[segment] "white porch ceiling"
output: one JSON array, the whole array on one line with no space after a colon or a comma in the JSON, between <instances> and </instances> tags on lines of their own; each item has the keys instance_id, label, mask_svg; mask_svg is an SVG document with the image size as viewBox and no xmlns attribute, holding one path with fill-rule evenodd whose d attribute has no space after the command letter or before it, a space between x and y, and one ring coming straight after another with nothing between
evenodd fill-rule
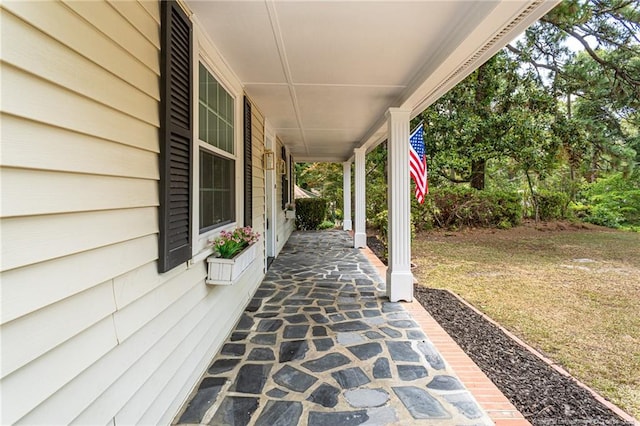
<instances>
[{"instance_id":1,"label":"white porch ceiling","mask_svg":"<svg viewBox=\"0 0 640 426\"><path fill-rule=\"evenodd\" d=\"M558 1L530 0L461 1L452 0L435 1L189 1L188 5L209 36L211 41L243 84L247 93L265 116L297 161L345 161L353 155L354 148L365 146L371 148L386 138L385 113L390 106L407 108L418 114L553 7Z\"/></svg>"}]
</instances>

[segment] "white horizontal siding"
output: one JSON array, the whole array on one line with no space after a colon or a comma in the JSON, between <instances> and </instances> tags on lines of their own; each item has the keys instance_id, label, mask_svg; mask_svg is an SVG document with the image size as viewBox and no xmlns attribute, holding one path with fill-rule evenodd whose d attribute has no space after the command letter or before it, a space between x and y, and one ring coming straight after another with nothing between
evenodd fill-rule
<instances>
[{"instance_id":1,"label":"white horizontal siding","mask_svg":"<svg viewBox=\"0 0 640 426\"><path fill-rule=\"evenodd\" d=\"M124 341L141 328L183 295L194 283L203 282L206 275L206 271L203 264L199 264L198 267L193 267L188 269L183 273L172 278L154 291L148 293L131 304L119 309L113 316L117 335L120 342Z\"/></svg>"},{"instance_id":2,"label":"white horizontal siding","mask_svg":"<svg viewBox=\"0 0 640 426\"><path fill-rule=\"evenodd\" d=\"M158 24L160 24L160 2L153 0L138 0L137 2L141 7L145 9L146 13ZM118 2L119 5L124 2ZM156 30L158 29L156 26ZM132 3L134 2L129 2ZM158 46L159 48L159 43Z\"/></svg>"},{"instance_id":3,"label":"white horizontal siding","mask_svg":"<svg viewBox=\"0 0 640 426\"><path fill-rule=\"evenodd\" d=\"M15 372L2 379L2 408L0 416L0 424L13 424L48 398L93 364L117 345L111 318L106 318L63 344L58 346ZM59 406L49 413L50 419L43 423L52 424L58 423L53 420L57 413L66 410L66 406Z\"/></svg>"},{"instance_id":4,"label":"white horizontal siding","mask_svg":"<svg viewBox=\"0 0 640 426\"><path fill-rule=\"evenodd\" d=\"M1 248L2 270L8 270L52 259L157 233L158 229L157 208L139 208L134 209L38 216L3 219L0 223L2 227L3 243Z\"/></svg>"},{"instance_id":5,"label":"white horizontal siding","mask_svg":"<svg viewBox=\"0 0 640 426\"><path fill-rule=\"evenodd\" d=\"M97 31L95 27L60 2L49 1L45 2L15 1L13 2L4 2L3 7L49 36L63 44L127 82L134 88L143 91L159 101L159 93L158 74L146 65L133 56L127 53L113 41L103 34Z\"/></svg>"},{"instance_id":6,"label":"white horizontal siding","mask_svg":"<svg viewBox=\"0 0 640 426\"><path fill-rule=\"evenodd\" d=\"M160 49L160 36L159 32L160 16L160 3L155 0L144 0L140 1L120 1L112 2L111 6L118 10L120 14L151 42L157 49Z\"/></svg>"},{"instance_id":7,"label":"white horizontal siding","mask_svg":"<svg viewBox=\"0 0 640 426\"><path fill-rule=\"evenodd\" d=\"M160 2L156 1L99 2L3 2L1 20L6 48L2 52L2 152L0 174L3 187L0 213L2 225L0 315L2 338L2 423L43 424L160 424L169 422L223 343L263 276L264 250L240 282L231 287L212 287L204 285L205 262L180 266L165 274L157 274L159 147L158 111L159 91ZM263 117L254 109L254 225L258 232L264 233Z\"/></svg>"},{"instance_id":8,"label":"white horizontal siding","mask_svg":"<svg viewBox=\"0 0 640 426\"><path fill-rule=\"evenodd\" d=\"M3 85L2 90L2 107L4 112L10 114L85 134L117 142L130 144L146 150L158 151L158 128L117 110L81 96L74 92L51 83L9 65L4 65L2 71Z\"/></svg>"},{"instance_id":9,"label":"white horizontal siding","mask_svg":"<svg viewBox=\"0 0 640 426\"><path fill-rule=\"evenodd\" d=\"M158 45L153 43L134 26L120 15L115 3L108 3L102 0L96 0L89 2L83 2L63 0L64 4L92 25L110 40L126 51L132 56L159 75L160 74L159 63L157 60L157 51Z\"/></svg>"},{"instance_id":10,"label":"white horizontal siding","mask_svg":"<svg viewBox=\"0 0 640 426\"><path fill-rule=\"evenodd\" d=\"M128 209L158 205L158 181L133 178L113 177L89 175L78 175L65 173L9 168L3 168L0 172L0 179L3 183L3 202L0 208L1 217L25 216L116 209Z\"/></svg>"},{"instance_id":11,"label":"white horizontal siding","mask_svg":"<svg viewBox=\"0 0 640 426\"><path fill-rule=\"evenodd\" d=\"M2 126L2 154L0 164L4 166L46 170L64 171L76 173L130 177L159 180L159 166L157 153L118 143L111 143L105 140L83 134L9 115L0 115Z\"/></svg>"},{"instance_id":12,"label":"white horizontal siding","mask_svg":"<svg viewBox=\"0 0 640 426\"><path fill-rule=\"evenodd\" d=\"M164 358L167 354L155 350L157 344L167 333L203 299L207 293L205 287L197 285L179 299L153 322L148 324L136 334L107 353L56 393L33 410L21 420L26 424L69 424L92 405L104 407L114 403L120 404L138 390L137 386L128 385L123 388L116 388L124 394L108 396L105 392L120 381L123 375L140 373L145 374L145 367L140 370L131 368L147 353L153 357ZM95 424L106 423L105 419L113 417L117 411L112 408L100 414L86 424ZM167 337L175 346L175 338ZM98 421L99 416L103 416L102 421Z\"/></svg>"},{"instance_id":13,"label":"white horizontal siding","mask_svg":"<svg viewBox=\"0 0 640 426\"><path fill-rule=\"evenodd\" d=\"M0 323L6 323L61 300L68 298L110 279L115 275L121 275L157 258L157 248L158 242L156 234L115 244L35 264L28 267L10 270L0 274L3 289L0 293Z\"/></svg>"},{"instance_id":14,"label":"white horizontal siding","mask_svg":"<svg viewBox=\"0 0 640 426\"><path fill-rule=\"evenodd\" d=\"M2 344L11 347L19 347L20 351L8 351L2 354L2 378L35 359L89 327L108 316L115 311L115 305L111 283L106 282L48 307L36 311L29 315L3 325L0 329L2 337Z\"/></svg>"},{"instance_id":15,"label":"white horizontal siding","mask_svg":"<svg viewBox=\"0 0 640 426\"><path fill-rule=\"evenodd\" d=\"M3 48L3 60L7 63L58 85L68 88L83 96L125 112L143 121L158 126L159 117L157 100L145 92L133 89L129 83L106 70L68 47L44 34L37 29L27 25L13 14L5 13L2 18L3 37L11 38L13 43L7 43ZM88 8L97 6L102 3L94 2L75 2L71 4ZM78 73L81 68L87 72ZM43 56L50 59L42 61ZM118 12L107 6L114 13Z\"/></svg>"},{"instance_id":16,"label":"white horizontal siding","mask_svg":"<svg viewBox=\"0 0 640 426\"><path fill-rule=\"evenodd\" d=\"M186 269L186 264L178 266L163 274L158 274L157 269L157 263L154 261L141 266L131 271L117 277L113 280L114 284L114 295L117 308L121 309L164 284L169 280L183 273Z\"/></svg>"}]
</instances>

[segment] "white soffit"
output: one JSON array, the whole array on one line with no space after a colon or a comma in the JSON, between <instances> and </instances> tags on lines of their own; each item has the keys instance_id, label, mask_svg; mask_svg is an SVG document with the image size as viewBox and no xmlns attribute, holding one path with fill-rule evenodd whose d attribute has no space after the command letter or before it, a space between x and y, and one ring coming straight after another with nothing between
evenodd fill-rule
<instances>
[{"instance_id":1,"label":"white soffit","mask_svg":"<svg viewBox=\"0 0 640 426\"><path fill-rule=\"evenodd\" d=\"M390 107L405 107L419 113L555 5L556 1L529 0L483 1L265 1L189 1L189 6L220 53L242 82L247 93L271 123L280 139L288 146L298 161L343 161L351 157L354 148L365 145L370 149L386 137L385 112Z\"/></svg>"}]
</instances>

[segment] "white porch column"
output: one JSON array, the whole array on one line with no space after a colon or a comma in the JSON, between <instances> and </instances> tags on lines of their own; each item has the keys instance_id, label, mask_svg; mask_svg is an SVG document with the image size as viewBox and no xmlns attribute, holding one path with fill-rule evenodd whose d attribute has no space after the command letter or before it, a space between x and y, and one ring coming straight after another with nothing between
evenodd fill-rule
<instances>
[{"instance_id":1,"label":"white porch column","mask_svg":"<svg viewBox=\"0 0 640 426\"><path fill-rule=\"evenodd\" d=\"M366 201L365 160L366 148L358 148L354 150L355 156L355 222L354 245L355 248L362 248L367 246L366 239Z\"/></svg>"},{"instance_id":2,"label":"white porch column","mask_svg":"<svg viewBox=\"0 0 640 426\"><path fill-rule=\"evenodd\" d=\"M398 108L390 108L387 113L388 127L388 242L389 258L386 281L387 295L392 303L402 300L410 302L413 298L413 276L411 270L411 241L410 218L411 212L409 174L409 142L410 110Z\"/></svg>"},{"instance_id":3,"label":"white porch column","mask_svg":"<svg viewBox=\"0 0 640 426\"><path fill-rule=\"evenodd\" d=\"M351 207L351 162L347 161L348 162L343 162L343 230L348 231L352 230Z\"/></svg>"}]
</instances>

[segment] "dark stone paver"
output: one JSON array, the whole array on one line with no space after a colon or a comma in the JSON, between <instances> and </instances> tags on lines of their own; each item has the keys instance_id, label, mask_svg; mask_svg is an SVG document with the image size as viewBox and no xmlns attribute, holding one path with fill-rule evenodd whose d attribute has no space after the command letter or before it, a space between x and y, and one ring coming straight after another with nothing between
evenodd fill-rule
<instances>
[{"instance_id":1,"label":"dark stone paver","mask_svg":"<svg viewBox=\"0 0 640 426\"><path fill-rule=\"evenodd\" d=\"M338 396L340 393L340 389L330 385L324 383L314 390L307 400L323 406L323 407L332 408L336 406L338 402Z\"/></svg>"},{"instance_id":2,"label":"dark stone paver","mask_svg":"<svg viewBox=\"0 0 640 426\"><path fill-rule=\"evenodd\" d=\"M342 370L331 373L332 376L338 383L343 389L349 389L357 387L366 384L370 382L370 380L361 368L357 367L353 367L346 369Z\"/></svg>"},{"instance_id":3,"label":"dark stone paver","mask_svg":"<svg viewBox=\"0 0 640 426\"><path fill-rule=\"evenodd\" d=\"M230 338L231 343L232 342L241 341L245 340L248 336L248 333L246 332L233 332Z\"/></svg>"},{"instance_id":4,"label":"dark stone paver","mask_svg":"<svg viewBox=\"0 0 640 426\"><path fill-rule=\"evenodd\" d=\"M267 395L268 396L274 398L282 398L288 395L290 393L278 388L273 388L266 393Z\"/></svg>"},{"instance_id":5,"label":"dark stone paver","mask_svg":"<svg viewBox=\"0 0 640 426\"><path fill-rule=\"evenodd\" d=\"M386 343L390 353L391 357L394 361L406 361L410 362L415 361L419 361L419 356L411 347L411 343L402 341L387 341Z\"/></svg>"},{"instance_id":6,"label":"dark stone paver","mask_svg":"<svg viewBox=\"0 0 640 426\"><path fill-rule=\"evenodd\" d=\"M343 426L354 426L359 425L370 419L365 410L359 410L361 411L347 412L318 412L312 411L309 413L308 424L310 426L334 426L338 425Z\"/></svg>"},{"instance_id":7,"label":"dark stone paver","mask_svg":"<svg viewBox=\"0 0 640 426\"><path fill-rule=\"evenodd\" d=\"M303 323L308 321L306 315L302 314L295 314L297 315L285 316L284 318L286 321L292 324L298 324Z\"/></svg>"},{"instance_id":8,"label":"dark stone paver","mask_svg":"<svg viewBox=\"0 0 640 426\"><path fill-rule=\"evenodd\" d=\"M270 361L275 360L275 356L272 349L268 348L253 348L247 358L247 360L254 361Z\"/></svg>"},{"instance_id":9,"label":"dark stone paver","mask_svg":"<svg viewBox=\"0 0 640 426\"><path fill-rule=\"evenodd\" d=\"M217 375L231 370L239 364L241 360L239 359L219 359L214 362L208 370L209 374Z\"/></svg>"},{"instance_id":10,"label":"dark stone paver","mask_svg":"<svg viewBox=\"0 0 640 426\"><path fill-rule=\"evenodd\" d=\"M336 324L330 324L329 326L333 331L340 332L358 331L370 329L370 326L365 323L361 321L356 320L354 321L341 322Z\"/></svg>"},{"instance_id":11,"label":"dark stone paver","mask_svg":"<svg viewBox=\"0 0 640 426\"><path fill-rule=\"evenodd\" d=\"M300 402L284 401L268 401L263 411L262 411L255 424L257 426L293 426L297 425L303 410L302 403Z\"/></svg>"},{"instance_id":12,"label":"dark stone paver","mask_svg":"<svg viewBox=\"0 0 640 426\"><path fill-rule=\"evenodd\" d=\"M382 352L382 348L380 344L376 342L367 343L355 346L348 347L347 349L356 356L359 360L365 360L374 357Z\"/></svg>"},{"instance_id":13,"label":"dark stone paver","mask_svg":"<svg viewBox=\"0 0 640 426\"><path fill-rule=\"evenodd\" d=\"M252 397L226 396L222 403L209 423L211 425L246 425L250 422L251 417L258 407L258 398Z\"/></svg>"},{"instance_id":14,"label":"dark stone paver","mask_svg":"<svg viewBox=\"0 0 640 426\"><path fill-rule=\"evenodd\" d=\"M208 423L214 425L317 425L337 426L362 424L384 426L417 424L425 418L429 424L441 426L474 426L491 424L489 419L451 371L426 335L400 303L390 303L385 297L384 282L343 231L295 232L270 268L239 320L189 400L177 417L179 423Z\"/></svg>"},{"instance_id":15,"label":"dark stone paver","mask_svg":"<svg viewBox=\"0 0 640 426\"><path fill-rule=\"evenodd\" d=\"M186 409L178 421L180 423L200 423L207 410L213 405L220 391L228 379L222 378L213 378L209 377L204 379L198 388L196 393L188 404Z\"/></svg>"},{"instance_id":16,"label":"dark stone paver","mask_svg":"<svg viewBox=\"0 0 640 426\"><path fill-rule=\"evenodd\" d=\"M350 363L350 360L345 355L338 353L330 353L320 358L302 363L301 365L309 370L313 372L321 372L336 368Z\"/></svg>"},{"instance_id":17,"label":"dark stone paver","mask_svg":"<svg viewBox=\"0 0 640 426\"><path fill-rule=\"evenodd\" d=\"M403 381L411 381L419 379L427 376L428 374L427 369L422 366L414 365L397 365L398 372L399 378Z\"/></svg>"},{"instance_id":18,"label":"dark stone paver","mask_svg":"<svg viewBox=\"0 0 640 426\"><path fill-rule=\"evenodd\" d=\"M443 419L451 417L444 407L432 396L425 390L412 386L405 387L393 387L393 390L415 419Z\"/></svg>"},{"instance_id":19,"label":"dark stone paver","mask_svg":"<svg viewBox=\"0 0 640 426\"><path fill-rule=\"evenodd\" d=\"M250 340L251 343L262 345L273 345L276 343L277 335L274 333L266 333L262 334L258 334L252 337Z\"/></svg>"},{"instance_id":20,"label":"dark stone paver","mask_svg":"<svg viewBox=\"0 0 640 426\"><path fill-rule=\"evenodd\" d=\"M376 379L390 378L392 377L388 358L378 358L375 362L373 368L373 374Z\"/></svg>"},{"instance_id":21,"label":"dark stone paver","mask_svg":"<svg viewBox=\"0 0 640 426\"><path fill-rule=\"evenodd\" d=\"M271 364L243 364L240 368L235 381L231 387L230 390L243 393L252 394L261 394L269 373L272 366Z\"/></svg>"},{"instance_id":22,"label":"dark stone paver","mask_svg":"<svg viewBox=\"0 0 640 426\"><path fill-rule=\"evenodd\" d=\"M382 331L388 336L392 338L398 338L402 337L402 333L397 330L385 326L381 326L380 329Z\"/></svg>"},{"instance_id":23,"label":"dark stone paver","mask_svg":"<svg viewBox=\"0 0 640 426\"><path fill-rule=\"evenodd\" d=\"M463 385L457 378L447 375L437 375L427 384L427 388L437 390L449 391L456 390L460 390L464 389Z\"/></svg>"},{"instance_id":24,"label":"dark stone paver","mask_svg":"<svg viewBox=\"0 0 640 426\"><path fill-rule=\"evenodd\" d=\"M309 325L287 325L284 329L283 336L285 339L292 338L299 339L305 337L309 328Z\"/></svg>"},{"instance_id":25,"label":"dark stone paver","mask_svg":"<svg viewBox=\"0 0 640 426\"><path fill-rule=\"evenodd\" d=\"M304 359L306 353L309 349L307 341L303 340L296 340L294 341L285 341L280 344L279 357L279 362L282 363L294 360Z\"/></svg>"},{"instance_id":26,"label":"dark stone paver","mask_svg":"<svg viewBox=\"0 0 640 426\"><path fill-rule=\"evenodd\" d=\"M223 346L221 353L222 355L233 356L240 356L244 355L246 350L246 346L245 344L233 343L228 343Z\"/></svg>"},{"instance_id":27,"label":"dark stone paver","mask_svg":"<svg viewBox=\"0 0 640 426\"><path fill-rule=\"evenodd\" d=\"M326 328L322 326L313 326L312 331L312 335L315 337L328 336Z\"/></svg>"},{"instance_id":28,"label":"dark stone paver","mask_svg":"<svg viewBox=\"0 0 640 426\"><path fill-rule=\"evenodd\" d=\"M313 342L315 347L317 351L325 351L330 349L334 346L334 342L333 339L329 338L323 338L321 339L314 339Z\"/></svg>"},{"instance_id":29,"label":"dark stone paver","mask_svg":"<svg viewBox=\"0 0 640 426\"><path fill-rule=\"evenodd\" d=\"M264 319L259 322L257 327L257 331L262 332L273 332L278 330L283 324L283 320L281 319Z\"/></svg>"},{"instance_id":30,"label":"dark stone paver","mask_svg":"<svg viewBox=\"0 0 640 426\"><path fill-rule=\"evenodd\" d=\"M437 370L441 370L445 368L445 364L442 358L435 348L431 342L423 341L418 343L417 347L424 356L426 360L432 368Z\"/></svg>"},{"instance_id":31,"label":"dark stone paver","mask_svg":"<svg viewBox=\"0 0 640 426\"><path fill-rule=\"evenodd\" d=\"M273 378L276 383L289 389L298 392L304 392L319 379L315 377L288 365L286 365L274 374Z\"/></svg>"}]
</instances>

